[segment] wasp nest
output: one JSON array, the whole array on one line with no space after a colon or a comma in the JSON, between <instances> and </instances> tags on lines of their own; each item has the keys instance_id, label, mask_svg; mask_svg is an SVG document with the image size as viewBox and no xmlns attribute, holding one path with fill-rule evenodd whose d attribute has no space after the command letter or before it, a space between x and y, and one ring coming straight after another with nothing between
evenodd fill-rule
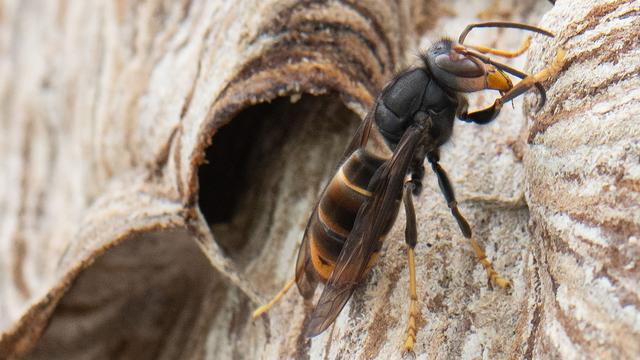
<instances>
[{"instance_id":1,"label":"wasp nest","mask_svg":"<svg viewBox=\"0 0 640 360\"><path fill-rule=\"evenodd\" d=\"M420 312L416 350L419 358L631 358L640 353L640 249L639 7L635 1L558 0L555 6L546 1L350 1L154 1L129 2L5 1L0 7L0 112L0 358L386 358L400 354L408 311L408 284L402 211L379 260L331 329L310 341L301 330L311 307L293 290L265 317L251 322L250 311L272 295L292 276L296 253L309 213L353 132L386 81L417 58L418 51L442 35L456 36L469 22L491 19L538 23L556 33L554 40L534 35L526 70L534 74L552 61L558 48L564 49L565 59L559 73L545 81L548 103L537 112L535 92L511 106L490 126L457 124L452 142L442 149L441 162L450 175L463 211L499 271L514 282L511 292L488 288L485 274L453 220L431 174L424 179L425 190L416 201L419 229L416 255ZM479 30L468 41L501 48L517 48L526 34L512 30ZM490 102L486 95L471 98L472 108ZM512 66L525 68L525 59L513 59Z\"/></svg>"}]
</instances>

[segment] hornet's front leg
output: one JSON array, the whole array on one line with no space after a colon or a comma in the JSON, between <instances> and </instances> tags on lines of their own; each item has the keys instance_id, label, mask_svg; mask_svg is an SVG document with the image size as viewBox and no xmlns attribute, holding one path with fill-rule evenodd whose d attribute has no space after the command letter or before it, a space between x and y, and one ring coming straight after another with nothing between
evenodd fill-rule
<instances>
[{"instance_id":1,"label":"hornet's front leg","mask_svg":"<svg viewBox=\"0 0 640 360\"><path fill-rule=\"evenodd\" d=\"M472 122L479 124L486 124L494 120L500 112L504 104L514 99L534 87L538 89L541 97L538 108L542 107L546 101L546 94L544 89L540 83L552 76L559 71L563 63L564 53L561 49L558 51L553 63L539 72L533 75L527 74L494 61L483 55L465 49L461 49L463 53L469 53L476 57L501 69L515 76L523 79L500 97L494 101L494 104L486 108L469 113L466 102L458 110L457 116L461 121Z\"/></svg>"}]
</instances>

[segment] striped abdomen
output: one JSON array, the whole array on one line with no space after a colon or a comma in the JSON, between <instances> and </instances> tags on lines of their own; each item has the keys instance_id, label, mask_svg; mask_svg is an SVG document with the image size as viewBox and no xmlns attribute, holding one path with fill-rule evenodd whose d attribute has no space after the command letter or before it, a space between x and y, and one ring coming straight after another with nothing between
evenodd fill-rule
<instances>
[{"instance_id":1,"label":"striped abdomen","mask_svg":"<svg viewBox=\"0 0 640 360\"><path fill-rule=\"evenodd\" d=\"M310 251L310 256L315 270L319 278L323 282L327 280L331 273L345 241L353 227L359 208L371 195L367 188L374 173L382 164L384 160L373 156L361 149L356 151L345 161L331 180L319 202L315 215L310 220L307 233ZM391 223L385 232L389 230Z\"/></svg>"}]
</instances>

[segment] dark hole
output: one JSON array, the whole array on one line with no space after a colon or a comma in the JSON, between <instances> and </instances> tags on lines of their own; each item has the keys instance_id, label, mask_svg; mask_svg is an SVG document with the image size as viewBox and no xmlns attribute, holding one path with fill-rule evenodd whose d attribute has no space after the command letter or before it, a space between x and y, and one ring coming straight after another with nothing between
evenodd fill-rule
<instances>
[{"instance_id":1,"label":"dark hole","mask_svg":"<svg viewBox=\"0 0 640 360\"><path fill-rule=\"evenodd\" d=\"M289 229L303 229L305 221L323 185L332 174L346 146L359 122L358 117L346 108L336 96L304 96L293 104L289 98L279 98L270 103L256 105L244 110L216 133L206 153L207 163L199 168L199 206L214 234L216 241L233 257L251 258L252 251L247 244L255 240L257 244L266 244L271 237L279 241L287 236Z\"/></svg>"},{"instance_id":2,"label":"dark hole","mask_svg":"<svg viewBox=\"0 0 640 360\"><path fill-rule=\"evenodd\" d=\"M237 202L236 198L246 184L246 165L251 148L251 144L255 143L263 124L255 119L260 110L264 110L265 106L261 105L250 108L227 125L221 128L215 136L213 143L207 150L206 155L207 163L199 168L200 187L199 192L199 202L200 208L209 224L225 223L230 221Z\"/></svg>"}]
</instances>

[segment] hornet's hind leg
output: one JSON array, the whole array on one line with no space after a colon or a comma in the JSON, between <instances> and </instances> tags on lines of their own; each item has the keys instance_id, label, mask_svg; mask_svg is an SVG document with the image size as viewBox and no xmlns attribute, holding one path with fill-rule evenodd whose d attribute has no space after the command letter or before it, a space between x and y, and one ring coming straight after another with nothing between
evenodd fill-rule
<instances>
[{"instance_id":1,"label":"hornet's hind leg","mask_svg":"<svg viewBox=\"0 0 640 360\"><path fill-rule=\"evenodd\" d=\"M470 226L458 209L453 189L445 171L439 164L439 156L437 152L429 154L427 158L430 163L433 170L437 176L440 188L447 202L452 214L456 220L464 236L469 240L478 260L484 268L488 276L490 286L494 284L502 288L510 288L511 282L506 278L497 273L489 259L487 259L485 251L481 244L474 237Z\"/></svg>"},{"instance_id":2,"label":"hornet's hind leg","mask_svg":"<svg viewBox=\"0 0 640 360\"><path fill-rule=\"evenodd\" d=\"M287 282L283 288L275 295L273 299L266 304L259 307L253 312L252 317L254 320L259 317L273 307L276 303L280 301L283 296L285 295L295 282L295 278L293 278Z\"/></svg>"}]
</instances>

